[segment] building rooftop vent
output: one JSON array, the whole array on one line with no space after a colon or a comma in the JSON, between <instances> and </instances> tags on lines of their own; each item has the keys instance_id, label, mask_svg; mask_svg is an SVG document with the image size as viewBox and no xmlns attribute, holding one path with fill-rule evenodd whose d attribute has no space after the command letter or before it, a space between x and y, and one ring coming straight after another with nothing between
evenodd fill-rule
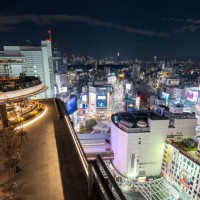
<instances>
[{"instance_id":1,"label":"building rooftop vent","mask_svg":"<svg viewBox=\"0 0 200 200\"><path fill-rule=\"evenodd\" d=\"M144 120L140 120L137 122L137 126L142 128L147 127L147 122L143 121Z\"/></svg>"}]
</instances>

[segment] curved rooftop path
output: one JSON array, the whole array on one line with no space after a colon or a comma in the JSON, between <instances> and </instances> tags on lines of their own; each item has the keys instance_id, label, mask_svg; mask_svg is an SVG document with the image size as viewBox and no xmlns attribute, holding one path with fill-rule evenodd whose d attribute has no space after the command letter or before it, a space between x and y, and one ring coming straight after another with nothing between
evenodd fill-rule
<instances>
[{"instance_id":1,"label":"curved rooftop path","mask_svg":"<svg viewBox=\"0 0 200 200\"><path fill-rule=\"evenodd\" d=\"M28 88L12 91L4 92L0 93L0 103L2 103L6 101L12 101L22 99L26 97L34 96L35 95L42 92L46 91L48 88L48 87L42 84L41 84Z\"/></svg>"}]
</instances>

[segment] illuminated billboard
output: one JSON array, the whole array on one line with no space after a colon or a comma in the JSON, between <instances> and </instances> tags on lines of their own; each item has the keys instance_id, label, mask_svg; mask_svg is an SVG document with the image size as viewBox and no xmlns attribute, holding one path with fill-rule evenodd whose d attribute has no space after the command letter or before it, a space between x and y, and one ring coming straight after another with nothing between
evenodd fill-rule
<instances>
[{"instance_id":1,"label":"illuminated billboard","mask_svg":"<svg viewBox=\"0 0 200 200\"><path fill-rule=\"evenodd\" d=\"M185 187L189 189L192 181L192 174L191 174L183 168L181 172L180 173L180 181Z\"/></svg>"},{"instance_id":2,"label":"illuminated billboard","mask_svg":"<svg viewBox=\"0 0 200 200\"><path fill-rule=\"evenodd\" d=\"M192 102L196 102L198 97L198 91L196 91L188 90L187 96L187 100Z\"/></svg>"},{"instance_id":3,"label":"illuminated billboard","mask_svg":"<svg viewBox=\"0 0 200 200\"><path fill-rule=\"evenodd\" d=\"M120 78L124 78L126 76L123 74L118 74L119 79Z\"/></svg>"},{"instance_id":4,"label":"illuminated billboard","mask_svg":"<svg viewBox=\"0 0 200 200\"><path fill-rule=\"evenodd\" d=\"M58 92L61 93L66 93L67 91L67 87L58 87Z\"/></svg>"},{"instance_id":5,"label":"illuminated billboard","mask_svg":"<svg viewBox=\"0 0 200 200\"><path fill-rule=\"evenodd\" d=\"M131 90L131 84L130 83L126 83L126 88L127 90Z\"/></svg>"},{"instance_id":6,"label":"illuminated billboard","mask_svg":"<svg viewBox=\"0 0 200 200\"><path fill-rule=\"evenodd\" d=\"M102 102L98 101L97 103L97 107L106 107L107 103L106 102Z\"/></svg>"},{"instance_id":7,"label":"illuminated billboard","mask_svg":"<svg viewBox=\"0 0 200 200\"><path fill-rule=\"evenodd\" d=\"M136 97L136 100L135 105L136 109L138 109L139 111L140 105L140 97Z\"/></svg>"},{"instance_id":8,"label":"illuminated billboard","mask_svg":"<svg viewBox=\"0 0 200 200\"><path fill-rule=\"evenodd\" d=\"M97 98L97 102L96 106L99 107L106 107L107 105L107 100L106 95L98 95Z\"/></svg>"},{"instance_id":9,"label":"illuminated billboard","mask_svg":"<svg viewBox=\"0 0 200 200\"><path fill-rule=\"evenodd\" d=\"M135 101L127 101L127 111L133 111L135 108Z\"/></svg>"},{"instance_id":10,"label":"illuminated billboard","mask_svg":"<svg viewBox=\"0 0 200 200\"><path fill-rule=\"evenodd\" d=\"M102 96L97 96L97 100L106 100L106 96L104 95Z\"/></svg>"},{"instance_id":11,"label":"illuminated billboard","mask_svg":"<svg viewBox=\"0 0 200 200\"><path fill-rule=\"evenodd\" d=\"M166 84L169 85L179 85L179 79L167 79L167 80Z\"/></svg>"},{"instance_id":12,"label":"illuminated billboard","mask_svg":"<svg viewBox=\"0 0 200 200\"><path fill-rule=\"evenodd\" d=\"M74 113L77 109L77 99L78 98L74 97L73 98L66 102L65 107L67 111L68 115L70 115Z\"/></svg>"},{"instance_id":13,"label":"illuminated billboard","mask_svg":"<svg viewBox=\"0 0 200 200\"><path fill-rule=\"evenodd\" d=\"M163 108L156 106L154 107L156 108L154 108L156 112L160 115L164 114L163 113Z\"/></svg>"},{"instance_id":14,"label":"illuminated billboard","mask_svg":"<svg viewBox=\"0 0 200 200\"><path fill-rule=\"evenodd\" d=\"M111 76L110 78L109 76L107 80L109 81L107 82L113 84L116 83L116 79L117 80L115 76Z\"/></svg>"},{"instance_id":15,"label":"illuminated billboard","mask_svg":"<svg viewBox=\"0 0 200 200\"><path fill-rule=\"evenodd\" d=\"M168 105L169 99L169 94L164 92L162 92L162 99L165 99L166 101L166 105Z\"/></svg>"},{"instance_id":16,"label":"illuminated billboard","mask_svg":"<svg viewBox=\"0 0 200 200\"><path fill-rule=\"evenodd\" d=\"M87 102L88 99L87 94L82 93L80 97L80 100L83 102Z\"/></svg>"},{"instance_id":17,"label":"illuminated billboard","mask_svg":"<svg viewBox=\"0 0 200 200\"><path fill-rule=\"evenodd\" d=\"M82 109L87 109L87 104L81 104L78 106Z\"/></svg>"}]
</instances>

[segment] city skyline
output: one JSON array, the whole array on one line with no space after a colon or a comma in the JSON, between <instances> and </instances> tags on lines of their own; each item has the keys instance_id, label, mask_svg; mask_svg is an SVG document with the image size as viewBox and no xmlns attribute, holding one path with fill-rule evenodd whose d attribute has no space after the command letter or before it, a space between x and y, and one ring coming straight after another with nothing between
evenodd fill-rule
<instances>
[{"instance_id":1,"label":"city skyline","mask_svg":"<svg viewBox=\"0 0 200 200\"><path fill-rule=\"evenodd\" d=\"M1 2L0 25L0 34L1 38L0 46L13 45L35 45L39 44L41 40L48 38L48 29L52 30L52 38L53 44L57 44L56 47L60 47L65 55L81 55L85 56L89 55L94 57L117 56L118 50L122 59L145 58L149 59L156 55L158 59L167 57L171 58L186 59L200 59L199 52L200 48L198 44L200 43L199 33L200 25L200 16L198 13L198 3L189 3L185 0L180 3L170 1L164 2L147 2L143 1L137 2L124 2L111 0L108 2L104 1L100 2L86 1L64 2L59 0L55 2L49 0L47 4L42 4L37 0L28 4L25 0L13 2L11 7L8 2Z\"/></svg>"}]
</instances>

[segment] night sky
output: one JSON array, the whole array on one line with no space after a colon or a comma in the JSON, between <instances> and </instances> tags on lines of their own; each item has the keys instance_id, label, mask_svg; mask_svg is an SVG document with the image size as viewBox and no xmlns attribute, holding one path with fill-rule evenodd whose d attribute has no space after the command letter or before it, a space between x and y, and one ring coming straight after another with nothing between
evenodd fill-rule
<instances>
[{"instance_id":1,"label":"night sky","mask_svg":"<svg viewBox=\"0 0 200 200\"><path fill-rule=\"evenodd\" d=\"M47 33L48 29L52 29L52 37L53 43L57 43L56 47L60 47L63 53L70 55L78 55L99 57L108 56L116 56L119 49L122 60L127 58L134 59L132 58L152 59L156 55L160 59L167 58L188 59L200 59L200 3L196 0L177 0L171 1L159 0L155 1L131 0L114 0L103 0L99 1L95 0L82 0L78 1L74 0L56 0L52 1L36 0L0 0L0 46L7 45L30 45L25 41L28 40L33 44L39 44L41 40L48 37Z\"/></svg>"}]
</instances>

